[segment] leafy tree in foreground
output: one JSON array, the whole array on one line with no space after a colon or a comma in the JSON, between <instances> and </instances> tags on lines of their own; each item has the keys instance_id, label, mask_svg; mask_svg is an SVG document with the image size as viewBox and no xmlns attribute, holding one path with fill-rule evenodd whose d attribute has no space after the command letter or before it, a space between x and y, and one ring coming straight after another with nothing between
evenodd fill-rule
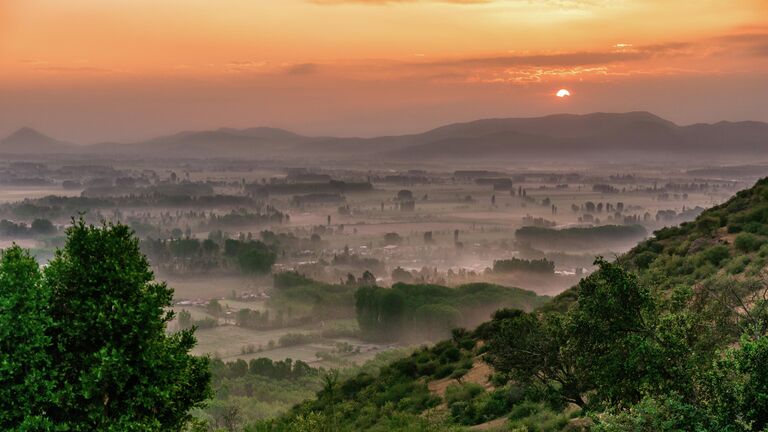
<instances>
[{"instance_id":1,"label":"leafy tree in foreground","mask_svg":"<svg viewBox=\"0 0 768 432\"><path fill-rule=\"evenodd\" d=\"M569 339L579 367L596 390L594 398L614 404L631 403L641 400L641 388L657 378L660 368L660 349L654 337L655 309L654 300L649 290L639 283L637 276L623 269L620 265L598 258L595 263L600 269L578 283L578 302L569 314Z\"/></svg>"},{"instance_id":2,"label":"leafy tree in foreground","mask_svg":"<svg viewBox=\"0 0 768 432\"><path fill-rule=\"evenodd\" d=\"M42 279L38 265L30 255L17 246L13 246L2 253L0 260L0 430L45 430L51 427L52 423L45 412L46 401L54 400L54 391L50 372L51 362L46 350L50 345L50 339L47 334L52 322L47 315L49 294L42 285Z\"/></svg>"},{"instance_id":3,"label":"leafy tree in foreground","mask_svg":"<svg viewBox=\"0 0 768 432\"><path fill-rule=\"evenodd\" d=\"M43 272L51 293L52 344L50 348L57 389L61 393L47 412L54 423L69 431L164 431L181 430L189 418L189 409L198 405L208 397L210 376L207 359L191 356L189 352L196 342L191 329L172 334L166 333L166 325L174 316L170 310L172 291L163 283L157 283L146 259L139 250L138 241L126 225L105 224L101 227L91 226L80 220L67 230L67 242Z\"/></svg>"},{"instance_id":4,"label":"leafy tree in foreground","mask_svg":"<svg viewBox=\"0 0 768 432\"><path fill-rule=\"evenodd\" d=\"M495 314L489 333L487 361L497 370L506 374L515 381L526 384L536 382L555 391L559 390L564 401L581 406L586 405L582 395L586 389L583 379L576 366L575 358L565 346L568 338L563 315L557 314L541 317L534 313L505 309Z\"/></svg>"}]
</instances>

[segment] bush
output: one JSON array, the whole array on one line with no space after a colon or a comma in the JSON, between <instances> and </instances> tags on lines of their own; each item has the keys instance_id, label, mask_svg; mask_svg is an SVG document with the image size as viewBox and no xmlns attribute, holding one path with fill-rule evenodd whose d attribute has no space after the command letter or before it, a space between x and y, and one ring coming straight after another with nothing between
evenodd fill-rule
<instances>
[{"instance_id":1,"label":"bush","mask_svg":"<svg viewBox=\"0 0 768 432\"><path fill-rule=\"evenodd\" d=\"M725 267L726 272L732 275L738 274L744 272L744 271L751 260L748 256L744 256L736 258Z\"/></svg>"},{"instance_id":2,"label":"bush","mask_svg":"<svg viewBox=\"0 0 768 432\"><path fill-rule=\"evenodd\" d=\"M425 363L419 363L417 369L419 376L430 376L436 373L438 367L438 363L434 361L430 361Z\"/></svg>"},{"instance_id":3,"label":"bush","mask_svg":"<svg viewBox=\"0 0 768 432\"><path fill-rule=\"evenodd\" d=\"M434 378L441 379L450 376L453 372L455 368L456 367L452 364L447 364L440 366L434 374Z\"/></svg>"},{"instance_id":4,"label":"bush","mask_svg":"<svg viewBox=\"0 0 768 432\"><path fill-rule=\"evenodd\" d=\"M468 402L486 391L481 385L474 383L463 383L461 384L452 384L447 387L445 393L445 398L446 402L449 406L457 402Z\"/></svg>"},{"instance_id":5,"label":"bush","mask_svg":"<svg viewBox=\"0 0 768 432\"><path fill-rule=\"evenodd\" d=\"M452 374L451 372L450 378L455 379L459 379L461 378L469 372L469 370L465 368L455 369Z\"/></svg>"},{"instance_id":6,"label":"bush","mask_svg":"<svg viewBox=\"0 0 768 432\"><path fill-rule=\"evenodd\" d=\"M448 349L443 352L440 356L440 360L443 364L448 363L454 362L460 360L461 354L458 348L452 346Z\"/></svg>"},{"instance_id":7,"label":"bush","mask_svg":"<svg viewBox=\"0 0 768 432\"><path fill-rule=\"evenodd\" d=\"M514 406L510 413L509 418L512 419L520 419L528 417L535 413L541 409L541 404L531 401L525 401L515 406Z\"/></svg>"},{"instance_id":8,"label":"bush","mask_svg":"<svg viewBox=\"0 0 768 432\"><path fill-rule=\"evenodd\" d=\"M766 241L758 237L753 234L747 233L741 233L736 236L734 241L734 245L737 250L747 253L755 251L759 249Z\"/></svg>"},{"instance_id":9,"label":"bush","mask_svg":"<svg viewBox=\"0 0 768 432\"><path fill-rule=\"evenodd\" d=\"M647 269L656 258L658 255L651 251L645 251L635 256L634 262L639 269Z\"/></svg>"},{"instance_id":10,"label":"bush","mask_svg":"<svg viewBox=\"0 0 768 432\"><path fill-rule=\"evenodd\" d=\"M288 333L281 336L278 340L279 346L284 347L288 347L307 344L318 340L319 336L313 333L308 334L300 333Z\"/></svg>"},{"instance_id":11,"label":"bush","mask_svg":"<svg viewBox=\"0 0 768 432\"><path fill-rule=\"evenodd\" d=\"M712 264L713 265L718 266L720 262L729 257L729 250L727 246L723 245L715 245L701 252L700 255L703 260Z\"/></svg>"}]
</instances>

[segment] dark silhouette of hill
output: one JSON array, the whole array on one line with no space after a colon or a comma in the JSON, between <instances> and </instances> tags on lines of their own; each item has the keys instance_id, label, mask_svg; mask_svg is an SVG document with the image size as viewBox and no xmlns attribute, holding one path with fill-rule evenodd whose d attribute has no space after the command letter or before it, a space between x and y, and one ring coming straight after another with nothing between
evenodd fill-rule
<instances>
[{"instance_id":1,"label":"dark silhouette of hill","mask_svg":"<svg viewBox=\"0 0 768 432\"><path fill-rule=\"evenodd\" d=\"M425 142L392 151L386 155L396 159L445 160L470 157L477 159L490 158L561 158L610 159L626 157L652 159L681 156L700 158L731 158L748 155L754 156L768 154L768 124L755 122L704 124L680 126L646 112L633 112L620 114L598 113L583 115L557 115L526 119L493 119L450 125L423 134L419 139Z\"/></svg>"},{"instance_id":2,"label":"dark silhouette of hill","mask_svg":"<svg viewBox=\"0 0 768 432\"><path fill-rule=\"evenodd\" d=\"M74 145L66 142L57 140L28 127L22 127L10 135L0 141L0 154L49 154L66 153L72 151L75 147Z\"/></svg>"},{"instance_id":3,"label":"dark silhouette of hill","mask_svg":"<svg viewBox=\"0 0 768 432\"><path fill-rule=\"evenodd\" d=\"M264 127L245 129L222 128L212 131L186 131L171 135L154 138L146 141L128 144L114 143L104 143L86 147L82 151L126 155L152 155L164 157L178 157L201 158L213 157L254 158L277 155L292 150L295 145L306 142L310 139L281 129Z\"/></svg>"},{"instance_id":4,"label":"dark silhouette of hill","mask_svg":"<svg viewBox=\"0 0 768 432\"><path fill-rule=\"evenodd\" d=\"M744 161L768 156L768 123L748 121L680 126L647 112L624 113L560 114L531 118L510 118L486 119L446 125L422 133L368 138L352 137L315 137L305 136L281 129L262 127L244 129L224 128L207 131L188 131L134 143L105 143L79 147L78 152L111 155L198 158L235 158L258 159L270 158L355 159L362 160L447 161L485 160L498 161L526 159L569 160L576 158L584 160L659 160L684 157L688 160ZM1 150L41 153L63 151L64 144L31 130L23 129L2 141Z\"/></svg>"}]
</instances>

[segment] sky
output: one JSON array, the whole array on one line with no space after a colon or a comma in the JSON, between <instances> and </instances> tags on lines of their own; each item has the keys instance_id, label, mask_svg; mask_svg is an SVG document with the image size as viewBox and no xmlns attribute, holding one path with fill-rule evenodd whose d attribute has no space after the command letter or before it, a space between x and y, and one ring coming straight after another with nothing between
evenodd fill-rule
<instances>
[{"instance_id":1,"label":"sky","mask_svg":"<svg viewBox=\"0 0 768 432\"><path fill-rule=\"evenodd\" d=\"M75 142L132 141L180 131L227 127L275 126L310 135L367 136L421 131L446 123L490 117L526 117L557 113L649 111L680 124L745 120L768 121L768 0L108 0L0 0L0 137L27 125L55 137ZM554 97L561 87L570 90L571 97Z\"/></svg>"}]
</instances>

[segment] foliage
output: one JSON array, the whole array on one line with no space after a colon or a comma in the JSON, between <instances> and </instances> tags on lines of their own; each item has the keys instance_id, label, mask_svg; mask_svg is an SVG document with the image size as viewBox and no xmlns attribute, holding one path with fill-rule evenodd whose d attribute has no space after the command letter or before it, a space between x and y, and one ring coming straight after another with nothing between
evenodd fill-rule
<instances>
[{"instance_id":1,"label":"foliage","mask_svg":"<svg viewBox=\"0 0 768 432\"><path fill-rule=\"evenodd\" d=\"M518 271L553 274L555 270L555 263L544 258L536 260L530 260L515 258L500 260L493 261L493 272L513 272Z\"/></svg>"},{"instance_id":2,"label":"foliage","mask_svg":"<svg viewBox=\"0 0 768 432\"><path fill-rule=\"evenodd\" d=\"M357 317L363 335L368 338L382 340L432 340L448 336L453 328L474 326L500 306L509 306L531 309L543 303L546 298L540 297L529 291L483 283L469 284L454 288L436 285L395 283L390 289L371 286L359 288L355 294Z\"/></svg>"},{"instance_id":3,"label":"foliage","mask_svg":"<svg viewBox=\"0 0 768 432\"><path fill-rule=\"evenodd\" d=\"M17 246L13 246L3 252L0 261L0 427L4 430L45 430L53 425L53 420L46 412L46 408L55 399L59 390L55 386L50 354L46 352L51 344L50 331L53 324L48 312L51 293L43 283L38 264L29 254Z\"/></svg>"},{"instance_id":4,"label":"foliage","mask_svg":"<svg viewBox=\"0 0 768 432\"><path fill-rule=\"evenodd\" d=\"M341 284L327 284L311 280L295 272L282 272L274 275L274 284L275 288L269 301L270 307L291 318L306 321L316 321L334 318L350 318L354 316L354 293L357 287Z\"/></svg>"},{"instance_id":5,"label":"foliage","mask_svg":"<svg viewBox=\"0 0 768 432\"><path fill-rule=\"evenodd\" d=\"M4 345L2 376L4 390L26 392L2 400L11 401L20 396L22 409L2 410L3 414L16 413L4 419L7 429L45 429L49 425L66 431L182 430L189 419L189 409L199 405L209 394L208 360L187 354L196 341L191 329L172 334L166 333L167 324L174 316L170 311L172 292L164 283L157 283L129 228L121 224L93 227L80 220L68 229L66 243L40 276L36 263L16 247L5 251L0 267L1 319L8 320L11 311L18 325L3 325L2 329L15 329L13 334L3 334L0 343ZM20 354L24 356L23 368L19 369ZM22 323L17 317L29 318Z\"/></svg>"},{"instance_id":6,"label":"foliage","mask_svg":"<svg viewBox=\"0 0 768 432\"><path fill-rule=\"evenodd\" d=\"M562 250L571 249L592 249L598 243L605 247L609 247L634 242L643 238L647 235L646 229L639 225L603 225L592 227L578 227L558 229L544 227L528 226L520 228L515 232L515 236L518 241L526 243L534 247L539 248Z\"/></svg>"}]
</instances>

